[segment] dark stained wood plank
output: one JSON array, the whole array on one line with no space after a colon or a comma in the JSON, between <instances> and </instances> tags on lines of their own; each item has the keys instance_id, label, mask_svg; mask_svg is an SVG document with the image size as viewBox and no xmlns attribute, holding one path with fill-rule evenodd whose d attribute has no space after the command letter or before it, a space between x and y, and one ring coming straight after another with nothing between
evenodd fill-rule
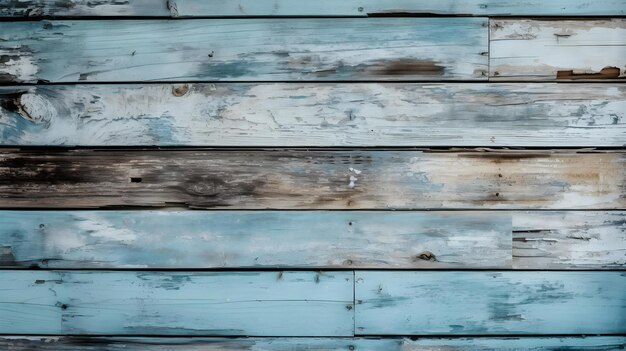
<instances>
[{"instance_id":1,"label":"dark stained wood plank","mask_svg":"<svg viewBox=\"0 0 626 351\"><path fill-rule=\"evenodd\" d=\"M0 271L0 297L2 312L0 327L3 333L44 334L165 335L318 336L353 336L353 273L349 271L339 272L212 272L146 272L68 271L6 271Z\"/></svg>"},{"instance_id":2,"label":"dark stained wood plank","mask_svg":"<svg viewBox=\"0 0 626 351\"><path fill-rule=\"evenodd\" d=\"M378 268L401 269L441 268L558 269L626 269L626 228L623 224L626 214L622 211L453 211L410 212L352 211L72 211L0 211L0 267L9 268L176 268L232 268L255 267L294 268Z\"/></svg>"},{"instance_id":3,"label":"dark stained wood plank","mask_svg":"<svg viewBox=\"0 0 626 351\"><path fill-rule=\"evenodd\" d=\"M625 207L626 156L620 152L596 152L581 150L520 151L510 150L397 151L345 150L205 150L83 150L69 151L17 151L5 150L0 153L0 206L6 208L82 208L112 206L185 206L197 208L264 209L413 209L437 208L492 209L496 208L597 209L617 209Z\"/></svg>"},{"instance_id":4,"label":"dark stained wood plank","mask_svg":"<svg viewBox=\"0 0 626 351\"><path fill-rule=\"evenodd\" d=\"M225 83L219 84L95 85L76 85L13 87L0 87L0 145L107 146L364 146L593 146L622 147L626 142L626 86L622 84L465 84L461 83L435 84L376 84L372 83L352 84L322 83L254 84Z\"/></svg>"},{"instance_id":5,"label":"dark stained wood plank","mask_svg":"<svg viewBox=\"0 0 626 351\"><path fill-rule=\"evenodd\" d=\"M108 0L0 0L0 17L85 16L143 16L147 17L160 16L182 17L275 16L357 16L401 14L475 15L518 16L617 16L626 14L626 2L622 0L553 0L549 1L529 0L522 2L514 0L498 1L472 0L422 0L418 1L384 0L345 0L341 1L329 0L306 1L292 0L138 0L129 1Z\"/></svg>"},{"instance_id":6,"label":"dark stained wood plank","mask_svg":"<svg viewBox=\"0 0 626 351\"><path fill-rule=\"evenodd\" d=\"M479 335L506 334L624 334L626 330L626 272L455 272L402 272L362 271L355 274L355 325L357 334L396 335L450 335L454 334Z\"/></svg>"},{"instance_id":7,"label":"dark stained wood plank","mask_svg":"<svg viewBox=\"0 0 626 351\"><path fill-rule=\"evenodd\" d=\"M517 80L617 80L626 78L626 19L620 18L607 19L563 20L495 19L490 21L490 79Z\"/></svg>"},{"instance_id":8,"label":"dark stained wood plank","mask_svg":"<svg viewBox=\"0 0 626 351\"><path fill-rule=\"evenodd\" d=\"M616 351L624 349L626 345L626 337L618 336L583 337L514 337L500 338L496 337L470 338L419 338L415 339L405 338L248 338L151 338L129 337L62 337L40 336L36 337L14 336L0 337L0 346L15 351L56 351L60 349L71 351L117 351L121 350L130 351L222 351L226 350L267 351L353 350L364 351L407 351L411 350L428 351L516 351L524 350L539 351L571 350Z\"/></svg>"},{"instance_id":9,"label":"dark stained wood plank","mask_svg":"<svg viewBox=\"0 0 626 351\"><path fill-rule=\"evenodd\" d=\"M487 80L488 22L483 18L379 18L345 19L206 19L175 21L169 20L109 20L0 22L0 82L71 82L190 81L209 80L213 81L342 80Z\"/></svg>"}]
</instances>

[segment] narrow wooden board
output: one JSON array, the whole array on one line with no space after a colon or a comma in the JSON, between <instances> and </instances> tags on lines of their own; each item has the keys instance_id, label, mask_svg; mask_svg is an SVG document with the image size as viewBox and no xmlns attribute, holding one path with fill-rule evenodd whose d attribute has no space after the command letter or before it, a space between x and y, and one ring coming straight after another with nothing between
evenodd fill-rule
<instances>
[{"instance_id":1,"label":"narrow wooden board","mask_svg":"<svg viewBox=\"0 0 626 351\"><path fill-rule=\"evenodd\" d=\"M0 336L0 346L15 351L56 351L60 349L70 351L120 351L214 351L235 350L258 351L309 351L313 350L326 351L336 350L383 351L441 351L445 350L464 351L516 351L525 350L540 351L573 350L615 351L623 350L626 345L626 337L616 336L584 337L525 337L517 338L513 337L501 338L494 337L484 338L423 338L414 339L404 338L239 338L151 338L129 337L62 337L40 336L36 337L16 336Z\"/></svg>"},{"instance_id":2,"label":"narrow wooden board","mask_svg":"<svg viewBox=\"0 0 626 351\"><path fill-rule=\"evenodd\" d=\"M550 211L532 212L519 211L514 213L512 217L513 233L513 268L521 269L626 269L626 212L620 211L581 211L559 212Z\"/></svg>"},{"instance_id":3,"label":"narrow wooden board","mask_svg":"<svg viewBox=\"0 0 626 351\"><path fill-rule=\"evenodd\" d=\"M96 271L0 271L0 299L3 313L0 322L1 333L42 334L167 335L334 336L351 336L353 332L353 272L224 272L218 273L196 272L118 272Z\"/></svg>"},{"instance_id":4,"label":"narrow wooden board","mask_svg":"<svg viewBox=\"0 0 626 351\"><path fill-rule=\"evenodd\" d=\"M199 84L114 85L79 85L0 87L0 145L76 146L383 146L592 146L621 147L626 144L626 84L506 84L458 83L440 84L372 83L350 84L323 83L247 84L237 83Z\"/></svg>"},{"instance_id":5,"label":"narrow wooden board","mask_svg":"<svg viewBox=\"0 0 626 351\"><path fill-rule=\"evenodd\" d=\"M540 20L517 19L513 20L499 19L490 21L490 79L517 80L614 80L626 78L626 19L620 18L613 19L557 20L544 21Z\"/></svg>"},{"instance_id":6,"label":"narrow wooden board","mask_svg":"<svg viewBox=\"0 0 626 351\"><path fill-rule=\"evenodd\" d=\"M402 269L473 268L528 269L626 269L626 228L623 224L626 213L622 211L537 211L395 212L343 211L337 212L317 211L63 211L0 211L0 268L26 267L87 269L92 268L233 268L256 267L293 268L379 268Z\"/></svg>"},{"instance_id":7,"label":"narrow wooden board","mask_svg":"<svg viewBox=\"0 0 626 351\"><path fill-rule=\"evenodd\" d=\"M9 22L0 22L0 82L70 82L190 81L209 80L213 81L342 80L382 80L391 81L414 80L487 80L488 22L483 18L382 18L346 19L206 19L175 21L169 20L108 20Z\"/></svg>"},{"instance_id":8,"label":"narrow wooden board","mask_svg":"<svg viewBox=\"0 0 626 351\"><path fill-rule=\"evenodd\" d=\"M83 150L69 151L17 151L5 150L0 153L0 208L89 208L111 206L182 206L198 208L267 209L434 209L438 208L487 209L538 209L617 209L626 207L626 156L622 152L532 151L458 150L454 151L288 150L108 150Z\"/></svg>"},{"instance_id":9,"label":"narrow wooden board","mask_svg":"<svg viewBox=\"0 0 626 351\"><path fill-rule=\"evenodd\" d=\"M270 267L349 268L353 267L410 268L506 268L511 266L511 217L505 213L465 212L430 212L262 211L63 211L0 211L0 267L29 267L34 265L44 268L203 268Z\"/></svg>"},{"instance_id":10,"label":"narrow wooden board","mask_svg":"<svg viewBox=\"0 0 626 351\"><path fill-rule=\"evenodd\" d=\"M332 0L303 1L293 0L240 0L234 1L212 0L139 0L127 1L105 0L74 0L62 2L55 0L1 0L0 5L0 17L30 17L57 16L78 17L87 16L196 17L213 17L282 16L356 16L405 14L472 15L525 16L617 16L626 14L626 2L622 0L553 0L548 2L537 0L526 0L522 2L513 0L499 1L471 0L422 0L418 1L386 0L345 0L340 2Z\"/></svg>"},{"instance_id":11,"label":"narrow wooden board","mask_svg":"<svg viewBox=\"0 0 626 351\"><path fill-rule=\"evenodd\" d=\"M624 334L626 330L626 272L400 272L362 271L355 274L355 328L357 334L447 335L454 334L478 335L499 334Z\"/></svg>"}]
</instances>

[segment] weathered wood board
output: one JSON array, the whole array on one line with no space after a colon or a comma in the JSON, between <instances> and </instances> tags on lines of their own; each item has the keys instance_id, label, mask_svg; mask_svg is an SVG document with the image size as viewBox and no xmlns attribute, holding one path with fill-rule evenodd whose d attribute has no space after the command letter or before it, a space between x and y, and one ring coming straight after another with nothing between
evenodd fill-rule
<instances>
[{"instance_id":1,"label":"weathered wood board","mask_svg":"<svg viewBox=\"0 0 626 351\"><path fill-rule=\"evenodd\" d=\"M200 84L115 85L80 85L0 87L0 145L81 146L433 146L593 146L620 147L626 145L626 84L514 84L450 83L446 84L378 83L347 84L325 83L244 84L240 83Z\"/></svg>"},{"instance_id":2,"label":"weathered wood board","mask_svg":"<svg viewBox=\"0 0 626 351\"><path fill-rule=\"evenodd\" d=\"M217 351L232 350L261 351L309 351L313 350L326 351L335 350L382 351L441 351L445 350L464 351L521 351L589 350L600 351L618 351L626 348L626 337L616 336L584 337L567 337L553 338L549 337L465 338L420 338L416 339L402 338L202 338L198 337L192 338L89 337L62 337L40 336L36 337L16 336L0 336L0 346L13 351L56 351L60 349L70 351L187 351Z\"/></svg>"},{"instance_id":3,"label":"weathered wood board","mask_svg":"<svg viewBox=\"0 0 626 351\"><path fill-rule=\"evenodd\" d=\"M513 20L497 19L490 21L490 79L517 80L614 80L626 78L626 19L620 18L611 19L559 20L544 21L540 20L518 19Z\"/></svg>"},{"instance_id":4,"label":"weathered wood board","mask_svg":"<svg viewBox=\"0 0 626 351\"><path fill-rule=\"evenodd\" d=\"M353 336L353 272L223 272L217 273L195 272L124 272L90 271L0 271L0 298L3 313L0 319L0 330L5 334L73 334L136 335L208 335L293 336Z\"/></svg>"},{"instance_id":5,"label":"weathered wood board","mask_svg":"<svg viewBox=\"0 0 626 351\"><path fill-rule=\"evenodd\" d=\"M626 272L423 272L400 272L363 271L355 273L355 334L433 335L438 334L484 335L491 334L624 334L626 330Z\"/></svg>"},{"instance_id":6,"label":"weathered wood board","mask_svg":"<svg viewBox=\"0 0 626 351\"><path fill-rule=\"evenodd\" d=\"M626 155L617 151L596 152L581 150L522 151L510 150L395 151L347 150L179 150L82 150L68 151L17 151L5 150L0 153L0 208L86 208L118 206L181 206L197 208L270 209L435 209L439 208L470 209L617 209L626 207L624 192L626 181Z\"/></svg>"},{"instance_id":7,"label":"weathered wood board","mask_svg":"<svg viewBox=\"0 0 626 351\"><path fill-rule=\"evenodd\" d=\"M530 211L399 212L341 211L75 211L0 211L0 267L7 268L176 268L234 268L255 267L296 268L378 268L401 269L471 268L530 269L626 269L626 213L622 211Z\"/></svg>"},{"instance_id":8,"label":"weathered wood board","mask_svg":"<svg viewBox=\"0 0 626 351\"><path fill-rule=\"evenodd\" d=\"M488 22L483 18L382 18L346 19L205 19L178 21L168 20L133 20L0 22L0 82L69 82L92 81L102 82L155 81L211 81L344 80L487 80Z\"/></svg>"},{"instance_id":9,"label":"weathered wood board","mask_svg":"<svg viewBox=\"0 0 626 351\"><path fill-rule=\"evenodd\" d=\"M560 212L556 211L526 212L514 212L512 216L513 238L513 268L523 269L626 269L626 212L620 211L576 211Z\"/></svg>"},{"instance_id":10,"label":"weathered wood board","mask_svg":"<svg viewBox=\"0 0 626 351\"><path fill-rule=\"evenodd\" d=\"M68 1L48 0L0 0L0 17L85 16L106 16L187 17L304 16L357 16L401 14L473 15L520 16L617 16L626 14L626 0L553 0L549 1L529 0L522 2L514 0L498 1L472 0L423 0L417 1L395 0L345 0L341 1L327 0L310 1L286 0L241 0L235 1L213 0L141 0L126 1L106 0L72 0Z\"/></svg>"}]
</instances>

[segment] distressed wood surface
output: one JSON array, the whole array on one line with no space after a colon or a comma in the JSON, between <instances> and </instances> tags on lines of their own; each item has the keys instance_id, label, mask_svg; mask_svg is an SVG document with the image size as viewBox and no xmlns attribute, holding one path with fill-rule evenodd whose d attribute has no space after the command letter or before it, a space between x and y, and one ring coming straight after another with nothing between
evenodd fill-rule
<instances>
[{"instance_id":1,"label":"distressed wood surface","mask_svg":"<svg viewBox=\"0 0 626 351\"><path fill-rule=\"evenodd\" d=\"M620 211L581 211L559 212L550 211L532 212L523 212L514 212L512 217L513 237L513 268L525 269L626 269L626 212Z\"/></svg>"},{"instance_id":2,"label":"distressed wood surface","mask_svg":"<svg viewBox=\"0 0 626 351\"><path fill-rule=\"evenodd\" d=\"M353 336L353 272L224 272L218 273L196 272L118 272L96 271L0 271L0 298L2 308L1 333L38 334L170 335L331 336Z\"/></svg>"},{"instance_id":3,"label":"distressed wood surface","mask_svg":"<svg viewBox=\"0 0 626 351\"><path fill-rule=\"evenodd\" d=\"M355 289L355 334L435 335L463 334L476 335L501 334L624 334L626 330L626 272L404 272L363 271L356 272Z\"/></svg>"},{"instance_id":4,"label":"distressed wood surface","mask_svg":"<svg viewBox=\"0 0 626 351\"><path fill-rule=\"evenodd\" d=\"M410 212L246 211L207 212L201 211L0 211L0 267L81 268L180 268L294 267L327 268L335 267L434 268L511 267L511 218L508 214L477 212Z\"/></svg>"},{"instance_id":5,"label":"distressed wood surface","mask_svg":"<svg viewBox=\"0 0 626 351\"><path fill-rule=\"evenodd\" d=\"M83 150L68 151L19 151L5 150L0 153L0 208L89 208L113 206L183 206L197 208L268 209L412 209L458 208L471 209L507 208L584 209L617 209L625 207L626 158L623 153L615 151L600 152L567 150L536 151L494 150L411 151L351 150L175 150Z\"/></svg>"},{"instance_id":6,"label":"distressed wood surface","mask_svg":"<svg viewBox=\"0 0 626 351\"><path fill-rule=\"evenodd\" d=\"M564 269L626 269L626 213L621 211L558 212L550 211L411 212L245 211L212 212L180 211L0 211L0 268L174 268L240 268L245 267L306 268L380 268L403 269L437 268Z\"/></svg>"},{"instance_id":7,"label":"distressed wood surface","mask_svg":"<svg viewBox=\"0 0 626 351\"><path fill-rule=\"evenodd\" d=\"M0 83L47 81L51 82L108 81L187 81L210 80L214 81L339 80L483 80L487 78L488 24L485 18L385 18L345 19L205 19L178 21L166 20L131 20L8 22L0 23Z\"/></svg>"},{"instance_id":8,"label":"distressed wood surface","mask_svg":"<svg viewBox=\"0 0 626 351\"><path fill-rule=\"evenodd\" d=\"M31 17L58 16L78 17L85 16L197 17L291 16L357 16L401 14L477 15L518 16L614 16L626 14L626 0L553 0L549 1L529 0L522 2L513 0L499 1L471 0L422 0L418 1L388 0L347 0L341 1L327 0L309 1L287 0L240 0L236 1L210 0L138 0L128 1L106 0L71 0L67 1L49 0L0 0L0 17Z\"/></svg>"},{"instance_id":9,"label":"distressed wood surface","mask_svg":"<svg viewBox=\"0 0 626 351\"><path fill-rule=\"evenodd\" d=\"M222 351L226 350L255 351L324 351L328 350L387 351L539 351L574 350L613 351L623 350L626 345L626 336L566 337L554 338L550 337L464 338L420 338L416 339L402 338L245 338L150 338L128 337L62 337L40 336L35 337L17 336L2 336L0 340L0 346L15 351L56 351L60 349L71 351L120 351Z\"/></svg>"},{"instance_id":10,"label":"distressed wood surface","mask_svg":"<svg viewBox=\"0 0 626 351\"><path fill-rule=\"evenodd\" d=\"M490 21L490 79L521 80L613 80L626 78L626 19L620 18L613 19L557 20L548 21L520 19L513 20L501 19Z\"/></svg>"},{"instance_id":11,"label":"distressed wood surface","mask_svg":"<svg viewBox=\"0 0 626 351\"><path fill-rule=\"evenodd\" d=\"M0 145L85 146L334 146L596 146L619 147L626 145L626 86L622 84L456 84L363 83L358 85L329 83L251 84L226 83L216 84L100 85L76 85L13 87L0 87Z\"/></svg>"}]
</instances>

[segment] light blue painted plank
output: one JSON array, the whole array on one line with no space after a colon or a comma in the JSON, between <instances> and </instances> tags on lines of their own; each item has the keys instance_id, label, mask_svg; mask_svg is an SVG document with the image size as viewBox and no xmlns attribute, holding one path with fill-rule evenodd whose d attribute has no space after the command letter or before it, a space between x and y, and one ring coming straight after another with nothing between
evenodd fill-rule
<instances>
[{"instance_id":1,"label":"light blue painted plank","mask_svg":"<svg viewBox=\"0 0 626 351\"><path fill-rule=\"evenodd\" d=\"M616 334L626 333L626 272L405 272L363 271L356 273L355 298L355 325L357 334L404 334L435 335L468 334L472 335L503 334Z\"/></svg>"},{"instance_id":2,"label":"light blue painted plank","mask_svg":"<svg viewBox=\"0 0 626 351\"><path fill-rule=\"evenodd\" d=\"M626 144L626 85L618 83L585 85L548 83L517 84L451 83L444 84L388 83L343 84L339 83L227 83L209 84L190 84L108 85L61 85L0 87L0 144L18 146L238 146L524 146L607 146L620 147Z\"/></svg>"},{"instance_id":3,"label":"light blue painted plank","mask_svg":"<svg viewBox=\"0 0 626 351\"><path fill-rule=\"evenodd\" d=\"M204 268L271 267L348 268L352 267L383 268L511 268L511 216L501 212L409 212L239 211L216 212L209 211L0 211L0 267L81 268Z\"/></svg>"},{"instance_id":4,"label":"light blue painted plank","mask_svg":"<svg viewBox=\"0 0 626 351\"><path fill-rule=\"evenodd\" d=\"M0 271L0 298L3 308L0 333L53 334L157 335L345 336L353 335L353 272L226 272L218 273L188 272L184 273L154 272L60 271Z\"/></svg>"},{"instance_id":5,"label":"light blue painted plank","mask_svg":"<svg viewBox=\"0 0 626 351\"><path fill-rule=\"evenodd\" d=\"M374 338L218 338L144 338L118 337L60 337L40 336L36 337L12 336L0 337L0 346L15 351L56 351L60 349L70 351L186 351L215 351L234 350L261 351L328 351L332 350L383 351L522 351L592 350L597 351L614 351L623 350L626 345L626 336L540 338L535 337L513 338L421 338L417 339L401 338L378 339Z\"/></svg>"},{"instance_id":6,"label":"light blue painted plank","mask_svg":"<svg viewBox=\"0 0 626 351\"><path fill-rule=\"evenodd\" d=\"M404 0L345 0L341 1L329 0L306 1L292 0L141 0L126 1L106 0L74 0L61 2L57 0L1 0L0 5L0 17L80 16L170 16L174 17L273 16L354 16L383 15L393 13L456 15L539 16L614 16L626 14L626 0L553 0L549 1L533 0L520 1L516 0L422 0L418 1Z\"/></svg>"},{"instance_id":7,"label":"light blue painted plank","mask_svg":"<svg viewBox=\"0 0 626 351\"><path fill-rule=\"evenodd\" d=\"M0 23L0 82L34 82L41 80L53 82L104 81L146 81L251 80L264 81L287 80L385 80L390 81L447 79L485 80L487 75L488 26L485 18L371 18L367 19L205 19L178 21L166 20L130 20L11 22Z\"/></svg>"}]
</instances>

